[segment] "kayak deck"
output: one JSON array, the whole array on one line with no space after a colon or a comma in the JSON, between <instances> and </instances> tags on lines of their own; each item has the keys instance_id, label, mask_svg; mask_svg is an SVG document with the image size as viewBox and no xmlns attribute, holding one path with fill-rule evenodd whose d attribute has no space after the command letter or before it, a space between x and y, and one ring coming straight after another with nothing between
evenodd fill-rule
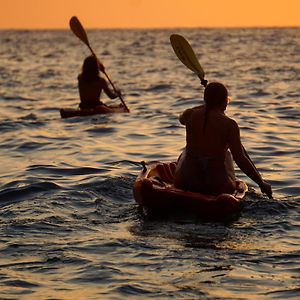
<instances>
[{"instance_id":1,"label":"kayak deck","mask_svg":"<svg viewBox=\"0 0 300 300\"><path fill-rule=\"evenodd\" d=\"M172 212L190 212L208 220L217 220L227 218L239 212L241 208L241 201L248 190L247 186L244 182L237 180L236 183L236 189L233 194L226 194L226 193L216 196L193 192L189 191L185 191L174 186L174 178L176 167L176 163L172 162L173 163L161 163L153 164L147 169L144 164L144 170L140 173L135 182L133 188L134 197L136 201L142 208L146 215L165 215Z\"/></svg>"},{"instance_id":2,"label":"kayak deck","mask_svg":"<svg viewBox=\"0 0 300 300\"><path fill-rule=\"evenodd\" d=\"M60 112L61 118L69 118L79 116L88 116L100 114L117 113L123 113L127 112L126 108L123 106L99 106L93 109L73 109L69 108L63 109L65 108L60 109Z\"/></svg>"}]
</instances>

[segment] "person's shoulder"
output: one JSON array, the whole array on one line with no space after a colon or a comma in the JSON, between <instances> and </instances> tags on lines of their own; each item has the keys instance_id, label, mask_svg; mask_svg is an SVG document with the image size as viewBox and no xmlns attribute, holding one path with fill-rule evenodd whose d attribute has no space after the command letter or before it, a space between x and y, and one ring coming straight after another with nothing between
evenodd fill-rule
<instances>
[{"instance_id":1,"label":"person's shoulder","mask_svg":"<svg viewBox=\"0 0 300 300\"><path fill-rule=\"evenodd\" d=\"M199 105L201 106L198 106L186 109L183 113L183 115L185 115L187 119L191 119L198 118L202 115L204 114L204 105Z\"/></svg>"},{"instance_id":2,"label":"person's shoulder","mask_svg":"<svg viewBox=\"0 0 300 300\"><path fill-rule=\"evenodd\" d=\"M189 108L185 110L180 114L179 119L180 123L184 125L186 125L188 121L191 117L193 110L192 108Z\"/></svg>"},{"instance_id":3,"label":"person's shoulder","mask_svg":"<svg viewBox=\"0 0 300 300\"><path fill-rule=\"evenodd\" d=\"M106 80L102 77L99 76L97 80L100 84L103 84L101 85L107 84Z\"/></svg>"},{"instance_id":4,"label":"person's shoulder","mask_svg":"<svg viewBox=\"0 0 300 300\"><path fill-rule=\"evenodd\" d=\"M226 117L226 121L230 130L233 131L239 131L239 126L236 120L234 120L234 119L227 116Z\"/></svg>"},{"instance_id":5,"label":"person's shoulder","mask_svg":"<svg viewBox=\"0 0 300 300\"><path fill-rule=\"evenodd\" d=\"M200 114L204 112L204 105L200 105L198 106L194 106L196 107L189 108L184 111L185 114L190 115L194 114L196 115Z\"/></svg>"},{"instance_id":6,"label":"person's shoulder","mask_svg":"<svg viewBox=\"0 0 300 300\"><path fill-rule=\"evenodd\" d=\"M189 108L185 110L184 110L182 114L185 118L186 118L190 117L195 110L195 108Z\"/></svg>"},{"instance_id":7,"label":"person's shoulder","mask_svg":"<svg viewBox=\"0 0 300 300\"><path fill-rule=\"evenodd\" d=\"M238 126L238 125L237 121L232 118L231 118L227 116L226 115L226 119L229 124L233 126Z\"/></svg>"}]
</instances>

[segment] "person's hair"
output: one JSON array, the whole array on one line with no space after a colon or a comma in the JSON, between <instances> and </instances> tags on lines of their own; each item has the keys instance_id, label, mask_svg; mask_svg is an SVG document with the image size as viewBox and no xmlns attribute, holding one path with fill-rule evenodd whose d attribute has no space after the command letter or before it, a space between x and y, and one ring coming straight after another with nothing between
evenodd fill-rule
<instances>
[{"instance_id":1,"label":"person's hair","mask_svg":"<svg viewBox=\"0 0 300 300\"><path fill-rule=\"evenodd\" d=\"M218 82L212 82L207 85L204 92L205 112L204 119L203 132L205 132L206 125L208 117L210 110L214 108L219 106L223 106L226 107L228 95L228 91L224 85Z\"/></svg>"},{"instance_id":2,"label":"person's hair","mask_svg":"<svg viewBox=\"0 0 300 300\"><path fill-rule=\"evenodd\" d=\"M83 64L82 69L81 75L84 80L87 81L93 81L99 78L99 71L97 59L96 60L95 56L91 55L91 56L86 57Z\"/></svg>"}]
</instances>

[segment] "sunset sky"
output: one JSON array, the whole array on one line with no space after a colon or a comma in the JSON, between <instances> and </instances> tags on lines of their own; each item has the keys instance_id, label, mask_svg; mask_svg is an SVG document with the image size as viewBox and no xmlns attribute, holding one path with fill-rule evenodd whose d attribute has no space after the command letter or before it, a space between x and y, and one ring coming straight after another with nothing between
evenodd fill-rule
<instances>
[{"instance_id":1,"label":"sunset sky","mask_svg":"<svg viewBox=\"0 0 300 300\"><path fill-rule=\"evenodd\" d=\"M300 0L177 0L0 0L0 29L31 28L67 28L70 17L76 15L87 28L146 28L169 27L215 27L268 26L300 26Z\"/></svg>"}]
</instances>

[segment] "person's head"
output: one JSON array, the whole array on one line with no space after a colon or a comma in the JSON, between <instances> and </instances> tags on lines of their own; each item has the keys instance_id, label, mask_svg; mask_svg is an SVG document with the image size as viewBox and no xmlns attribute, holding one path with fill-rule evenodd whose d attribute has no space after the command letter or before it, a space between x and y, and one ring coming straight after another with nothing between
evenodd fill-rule
<instances>
[{"instance_id":1,"label":"person's head","mask_svg":"<svg viewBox=\"0 0 300 300\"><path fill-rule=\"evenodd\" d=\"M223 110L225 110L227 106L228 100L228 92L225 86L222 84L218 82L210 82L206 87L204 93L204 101L208 109L219 108Z\"/></svg>"},{"instance_id":2,"label":"person's head","mask_svg":"<svg viewBox=\"0 0 300 300\"><path fill-rule=\"evenodd\" d=\"M86 57L83 63L82 70L82 74L84 78L85 79L90 81L95 79L98 78L99 74L98 62L95 56L91 55L91 56Z\"/></svg>"}]
</instances>

